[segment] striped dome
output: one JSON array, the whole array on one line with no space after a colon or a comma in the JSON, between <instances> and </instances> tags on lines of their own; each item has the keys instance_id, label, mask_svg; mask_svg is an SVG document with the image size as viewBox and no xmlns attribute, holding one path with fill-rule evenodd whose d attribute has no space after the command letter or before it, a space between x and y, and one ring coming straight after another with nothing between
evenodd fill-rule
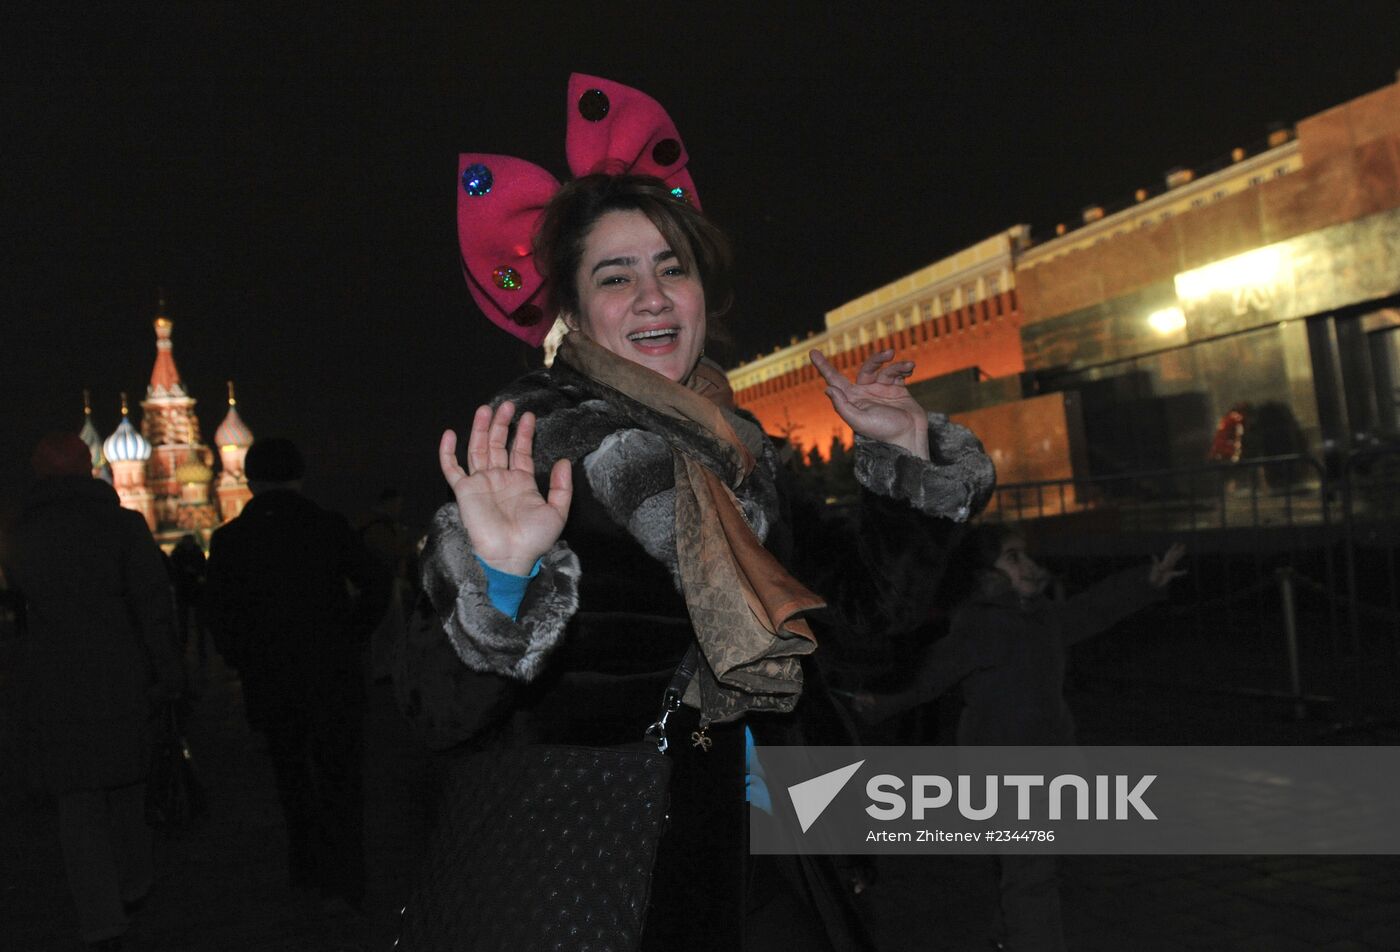
<instances>
[{"instance_id":1,"label":"striped dome","mask_svg":"<svg viewBox=\"0 0 1400 952\"><path fill-rule=\"evenodd\" d=\"M250 447L253 442L253 435L239 415L235 406L231 405L224 419L214 433L214 442L216 446L221 447L231 446L238 447Z\"/></svg>"},{"instance_id":2,"label":"striped dome","mask_svg":"<svg viewBox=\"0 0 1400 952\"><path fill-rule=\"evenodd\" d=\"M103 442L89 415L85 415L84 424L80 432L79 436L89 449L94 470L99 469L106 465L107 461L103 455Z\"/></svg>"},{"instance_id":3,"label":"striped dome","mask_svg":"<svg viewBox=\"0 0 1400 952\"><path fill-rule=\"evenodd\" d=\"M131 424L128 417L124 414L121 423L103 444L103 451L107 459L112 462L141 461L148 460L152 454L152 446Z\"/></svg>"}]
</instances>

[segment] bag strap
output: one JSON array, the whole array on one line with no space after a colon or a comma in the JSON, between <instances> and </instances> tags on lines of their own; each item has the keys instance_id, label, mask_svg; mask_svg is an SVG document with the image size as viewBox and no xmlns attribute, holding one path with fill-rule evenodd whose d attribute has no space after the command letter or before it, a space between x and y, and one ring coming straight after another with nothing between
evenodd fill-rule
<instances>
[{"instance_id":1,"label":"bag strap","mask_svg":"<svg viewBox=\"0 0 1400 952\"><path fill-rule=\"evenodd\" d=\"M669 748L669 740L666 732L669 718L673 712L679 708L686 689L698 670L699 658L698 644L692 642L683 657L666 689L663 693L659 712L656 719L644 732L644 741L655 744L658 752L665 754Z\"/></svg>"}]
</instances>

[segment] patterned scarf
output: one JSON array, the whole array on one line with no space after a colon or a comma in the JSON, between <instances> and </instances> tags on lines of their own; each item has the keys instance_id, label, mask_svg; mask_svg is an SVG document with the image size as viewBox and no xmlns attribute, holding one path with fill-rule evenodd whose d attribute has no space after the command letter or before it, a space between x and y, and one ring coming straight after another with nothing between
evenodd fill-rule
<instances>
[{"instance_id":1,"label":"patterned scarf","mask_svg":"<svg viewBox=\"0 0 1400 952\"><path fill-rule=\"evenodd\" d=\"M699 461L692 445L675 431L657 433L671 446L675 479L675 525L678 569L683 593L704 662L687 692L686 701L701 710L701 724L733 720L752 710L791 711L803 686L800 657L815 650L815 639L801 613L823 607L825 602L794 579L760 542L744 518L733 491L752 472L764 436L759 428L721 409L730 394L722 378L703 364L684 386L609 351L579 334L570 334L562 343L557 358L597 385L623 414L643 423L649 414L659 414L689 425L681 429L707 442L706 459L718 461L720 473Z\"/></svg>"}]
</instances>

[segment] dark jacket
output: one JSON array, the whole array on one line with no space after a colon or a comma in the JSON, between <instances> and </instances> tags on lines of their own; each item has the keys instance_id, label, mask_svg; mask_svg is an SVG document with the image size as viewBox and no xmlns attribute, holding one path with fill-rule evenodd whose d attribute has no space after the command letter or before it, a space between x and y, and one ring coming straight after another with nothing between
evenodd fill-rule
<instances>
[{"instance_id":1,"label":"dark jacket","mask_svg":"<svg viewBox=\"0 0 1400 952\"><path fill-rule=\"evenodd\" d=\"M969 745L1073 745L1074 721L1063 694L1067 647L1103 632L1165 594L1147 584L1148 567L1135 567L1111 576L1068 599L1056 601L1044 596L1022 600L1006 584L972 597L953 614L948 635L933 646L900 707L927 702L960 683L965 704L958 724L958 743Z\"/></svg>"},{"instance_id":2,"label":"dark jacket","mask_svg":"<svg viewBox=\"0 0 1400 952\"><path fill-rule=\"evenodd\" d=\"M174 637L172 595L163 558L140 514L123 509L111 485L85 476L43 479L33 486L16 526L15 560L9 576L26 601L28 623L23 680L27 710L41 737L45 778L55 792L114 787L141 781L148 769L150 750L147 728L155 690L173 694L181 688L181 672Z\"/></svg>"},{"instance_id":3,"label":"dark jacket","mask_svg":"<svg viewBox=\"0 0 1400 952\"><path fill-rule=\"evenodd\" d=\"M646 429L557 362L554 369L522 379L501 396L539 415L533 457L542 481L556 458L574 463L574 497L562 540L546 555L514 622L494 610L486 596L485 579L452 503L438 512L423 557L423 594L399 659L395 683L405 710L435 747L549 742L603 745L637 741L656 714L662 690L695 635L672 573L674 509L665 495L673 484L671 453L656 433L673 424L655 419ZM940 462L917 461L900 449L861 442L856 468L865 490L859 524L830 525L811 512L796 520L770 446L737 494L746 519L788 570L827 599L830 607L811 618L820 647L835 640L884 637L893 628L919 625L927 616L957 522L981 504L995 477L981 446L965 429L934 416L930 435ZM695 714L684 707L676 719L671 824L658 861L649 936L673 948L735 948L744 911L743 724L713 726L714 748L703 754L686 742ZM820 732L839 730L841 719L824 692L817 664L806 663L804 695L796 713L751 715L748 719L760 743L802 741L805 723ZM828 743L850 742L826 733Z\"/></svg>"},{"instance_id":4,"label":"dark jacket","mask_svg":"<svg viewBox=\"0 0 1400 952\"><path fill-rule=\"evenodd\" d=\"M388 593L387 576L342 516L323 509L293 489L263 491L250 500L237 518L216 531L212 537L204 595L204 616L221 654L241 675L248 721L257 729L267 728L286 705L319 697L327 703L355 703L363 700L362 653L366 636L384 610Z\"/></svg>"}]
</instances>

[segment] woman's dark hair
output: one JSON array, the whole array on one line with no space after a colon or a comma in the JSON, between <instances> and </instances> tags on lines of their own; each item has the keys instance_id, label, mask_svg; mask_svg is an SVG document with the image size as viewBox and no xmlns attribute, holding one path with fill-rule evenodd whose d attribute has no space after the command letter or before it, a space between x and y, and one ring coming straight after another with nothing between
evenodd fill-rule
<instances>
[{"instance_id":1,"label":"woman's dark hair","mask_svg":"<svg viewBox=\"0 0 1400 952\"><path fill-rule=\"evenodd\" d=\"M1023 533L1013 525L1005 523L983 523L972 528L965 537L958 550L961 555L966 558L970 566L980 571L993 569L1007 541L1014 539L1024 539Z\"/></svg>"},{"instance_id":2,"label":"woman's dark hair","mask_svg":"<svg viewBox=\"0 0 1400 952\"><path fill-rule=\"evenodd\" d=\"M969 529L953 554L945 580L944 595L947 604L958 604L984 592L987 583L997 571L995 564L1008 540L1025 538L1015 525L1003 523L983 523Z\"/></svg>"},{"instance_id":3,"label":"woman's dark hair","mask_svg":"<svg viewBox=\"0 0 1400 952\"><path fill-rule=\"evenodd\" d=\"M677 198L661 180L650 176L593 174L578 178L564 185L547 204L534 240L534 262L548 282L550 304L556 313L580 314L577 274L587 238L599 219L612 211L639 211L647 216L679 258L682 265L699 276L704 293L708 318L712 320L725 314L732 304L732 253L727 237L685 198Z\"/></svg>"}]
</instances>

